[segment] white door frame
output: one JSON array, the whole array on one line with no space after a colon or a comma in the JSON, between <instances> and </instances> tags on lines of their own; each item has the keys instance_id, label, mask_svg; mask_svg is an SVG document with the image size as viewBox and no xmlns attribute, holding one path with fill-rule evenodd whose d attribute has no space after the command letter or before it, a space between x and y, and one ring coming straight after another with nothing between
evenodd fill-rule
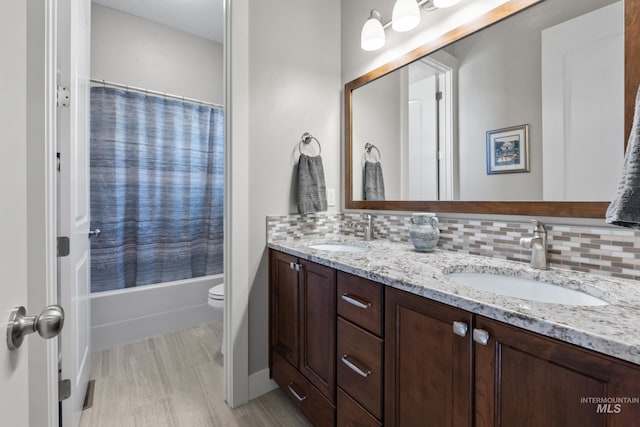
<instances>
[{"instance_id":1,"label":"white door frame","mask_svg":"<svg viewBox=\"0 0 640 427\"><path fill-rule=\"evenodd\" d=\"M57 1L53 0L26 2L27 14L27 145L27 263L28 267L27 286L28 299L27 312L30 316L37 314L46 306L58 303L57 283L56 188L56 29ZM43 340L36 335L27 338L29 347L29 426L58 427L58 339Z\"/></svg>"},{"instance_id":2,"label":"white door frame","mask_svg":"<svg viewBox=\"0 0 640 427\"><path fill-rule=\"evenodd\" d=\"M248 70L249 50L249 7L248 0L225 0L225 39L224 43L225 73L225 204L224 261L225 291L224 332L226 339L224 354L225 400L232 409L249 401L248 318L250 278L246 264L249 257L248 211L249 205L249 157L248 148L249 133L248 129L249 109L249 74Z\"/></svg>"}]
</instances>

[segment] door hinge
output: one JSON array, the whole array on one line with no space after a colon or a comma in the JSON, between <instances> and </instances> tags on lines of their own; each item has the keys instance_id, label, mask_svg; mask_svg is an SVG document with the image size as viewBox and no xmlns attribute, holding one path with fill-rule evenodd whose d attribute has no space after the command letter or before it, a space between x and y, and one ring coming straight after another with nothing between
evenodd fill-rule
<instances>
[{"instance_id":1,"label":"door hinge","mask_svg":"<svg viewBox=\"0 0 640 427\"><path fill-rule=\"evenodd\" d=\"M59 107L69 107L70 103L70 90L67 88L63 86L58 86L57 89L57 94L56 105Z\"/></svg>"},{"instance_id":2,"label":"door hinge","mask_svg":"<svg viewBox=\"0 0 640 427\"><path fill-rule=\"evenodd\" d=\"M70 379L66 379L62 380L59 380L59 401L61 401L65 400L71 396L71 383Z\"/></svg>"},{"instance_id":3,"label":"door hinge","mask_svg":"<svg viewBox=\"0 0 640 427\"><path fill-rule=\"evenodd\" d=\"M60 172L61 168L61 159L59 151L56 155L56 157L57 171Z\"/></svg>"},{"instance_id":4,"label":"door hinge","mask_svg":"<svg viewBox=\"0 0 640 427\"><path fill-rule=\"evenodd\" d=\"M60 257L65 257L69 255L70 251L70 241L69 237L61 236L57 238L57 256Z\"/></svg>"},{"instance_id":5,"label":"door hinge","mask_svg":"<svg viewBox=\"0 0 640 427\"><path fill-rule=\"evenodd\" d=\"M443 94L443 92L441 91L437 91L435 94L436 98L436 101L438 101L442 100Z\"/></svg>"}]
</instances>

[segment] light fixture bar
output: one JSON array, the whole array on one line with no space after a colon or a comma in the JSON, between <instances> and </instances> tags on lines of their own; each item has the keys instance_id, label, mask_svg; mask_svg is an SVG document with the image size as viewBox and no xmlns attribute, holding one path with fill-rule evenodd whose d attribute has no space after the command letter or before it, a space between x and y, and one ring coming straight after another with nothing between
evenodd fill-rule
<instances>
[{"instance_id":1,"label":"light fixture bar","mask_svg":"<svg viewBox=\"0 0 640 427\"><path fill-rule=\"evenodd\" d=\"M386 41L385 32L387 28L391 27L397 32L404 32L409 31L418 26L421 20L421 9L428 12L447 7L457 4L460 0L396 0L393 8L392 19L383 25L381 19L381 15L378 10L373 9L368 20L365 23L361 31L361 49L368 51L374 51L383 47Z\"/></svg>"}]
</instances>

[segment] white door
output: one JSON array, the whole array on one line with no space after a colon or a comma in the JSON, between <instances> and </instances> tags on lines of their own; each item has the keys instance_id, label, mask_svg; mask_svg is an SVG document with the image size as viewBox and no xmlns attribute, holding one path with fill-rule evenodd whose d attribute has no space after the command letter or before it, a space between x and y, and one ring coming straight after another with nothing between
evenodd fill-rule
<instances>
[{"instance_id":1,"label":"white door","mask_svg":"<svg viewBox=\"0 0 640 427\"><path fill-rule=\"evenodd\" d=\"M9 351L6 343L5 332L10 311L17 306L25 306L29 315L36 315L46 306L57 302L55 270L55 193L51 177L55 177L55 156L53 132L55 125L53 100L55 67L54 61L47 55L53 47L54 7L52 0L29 2L21 0L3 0L0 16L0 50L4 59L0 73L0 91L10 102L0 103L0 142L2 146L4 163L0 169L0 233L3 243L0 247L0 382L0 424L10 426L44 426L53 427L58 425L57 340L43 340L36 335L26 336L20 348Z\"/></svg>"},{"instance_id":2,"label":"white door","mask_svg":"<svg viewBox=\"0 0 640 427\"><path fill-rule=\"evenodd\" d=\"M542 103L543 125L543 200L593 201L610 200L617 187L619 174L622 169L624 132L624 73L623 6L621 1L542 31ZM598 173L604 169L612 173Z\"/></svg>"},{"instance_id":3,"label":"white door","mask_svg":"<svg viewBox=\"0 0 640 427\"><path fill-rule=\"evenodd\" d=\"M3 4L0 16L0 50L4 58L12 58L3 62L0 83L0 91L13 101L0 103L0 142L5 160L0 168L0 199L2 203L0 210L0 229L3 241L12 243L0 245L0 330L3 334L0 340L0 410L3 425L28 426L28 338L22 348L10 352L6 346L4 333L11 309L20 305L27 305L27 244L26 155L26 31L26 6L22 0L11 0Z\"/></svg>"},{"instance_id":4,"label":"white door","mask_svg":"<svg viewBox=\"0 0 640 427\"><path fill-rule=\"evenodd\" d=\"M62 368L62 379L71 379L71 397L62 403L63 427L76 427L79 423L90 374L90 258L88 233L90 228L89 205L89 88L90 68L90 0L64 0L58 2L58 84L70 89L70 107L58 107L58 151L60 155L59 190L59 235L70 237L70 255L59 259L59 277L60 301L67 314L65 329L61 342Z\"/></svg>"}]
</instances>

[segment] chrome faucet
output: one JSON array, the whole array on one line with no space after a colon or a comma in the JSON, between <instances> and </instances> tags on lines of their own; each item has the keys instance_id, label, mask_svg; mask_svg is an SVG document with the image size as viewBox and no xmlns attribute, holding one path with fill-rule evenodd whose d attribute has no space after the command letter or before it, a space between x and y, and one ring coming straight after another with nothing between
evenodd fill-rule
<instances>
[{"instance_id":1,"label":"chrome faucet","mask_svg":"<svg viewBox=\"0 0 640 427\"><path fill-rule=\"evenodd\" d=\"M364 240L367 241L371 241L373 238L373 220L372 215L368 214L364 214L363 217L364 221L359 224L362 226L364 234Z\"/></svg>"},{"instance_id":2,"label":"chrome faucet","mask_svg":"<svg viewBox=\"0 0 640 427\"><path fill-rule=\"evenodd\" d=\"M526 248L532 248L531 259L531 264L534 268L541 269L548 269L547 236L547 232L544 224L536 219L530 221L534 224L533 237L524 237L520 239L520 245Z\"/></svg>"},{"instance_id":3,"label":"chrome faucet","mask_svg":"<svg viewBox=\"0 0 640 427\"><path fill-rule=\"evenodd\" d=\"M346 223L346 226L355 230L362 228L363 231L363 237L365 241L369 241L373 240L373 220L372 215L368 214L363 214L362 216L363 220L358 222L354 221L350 221Z\"/></svg>"}]
</instances>

